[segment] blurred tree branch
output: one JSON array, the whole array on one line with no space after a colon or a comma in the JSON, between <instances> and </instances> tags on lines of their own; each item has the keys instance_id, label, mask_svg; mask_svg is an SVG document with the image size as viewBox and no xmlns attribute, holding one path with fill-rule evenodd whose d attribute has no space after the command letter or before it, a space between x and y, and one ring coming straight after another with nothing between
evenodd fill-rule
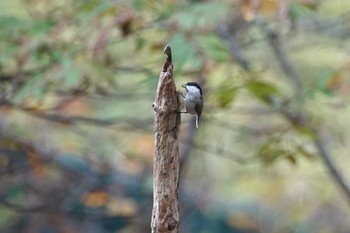
<instances>
[{"instance_id":1,"label":"blurred tree branch","mask_svg":"<svg viewBox=\"0 0 350 233\"><path fill-rule=\"evenodd\" d=\"M333 161L332 156L326 148L326 142L322 138L320 134L320 129L314 127L311 121L309 116L306 115L304 110L301 109L300 112L283 107L280 109L280 113L287 118L294 128L300 127L305 129L311 133L309 136L313 141L314 145L318 152L325 165L328 169L330 173L334 180L343 191L347 198L350 205L350 188L343 177ZM285 72L286 76L290 78L297 93L301 93L302 87L301 79L300 78L293 66L281 48L278 39L277 34L271 31L266 32L271 46L275 52L276 59L278 60L283 71ZM300 99L296 99L295 101L300 101ZM272 102L272 107L274 104Z\"/></svg>"},{"instance_id":2,"label":"blurred tree branch","mask_svg":"<svg viewBox=\"0 0 350 233\"><path fill-rule=\"evenodd\" d=\"M249 63L242 53L241 47L235 37L230 32L227 27L227 25L223 23L219 23L217 26L216 30L218 34L223 40L227 42L228 45L233 58L235 58L240 66L246 71L249 71L250 69Z\"/></svg>"},{"instance_id":3,"label":"blurred tree branch","mask_svg":"<svg viewBox=\"0 0 350 233\"><path fill-rule=\"evenodd\" d=\"M326 141L323 138L321 134L321 129L316 127L310 122L310 118L304 114L295 112L285 108L282 108L280 112L283 116L285 116L294 127L294 128L298 128L304 131L308 131L307 134L312 140L315 148L316 148L319 155L331 175L336 183L343 191L347 199L350 205L350 188L348 183L347 183L334 162L332 156L328 150Z\"/></svg>"},{"instance_id":4,"label":"blurred tree branch","mask_svg":"<svg viewBox=\"0 0 350 233\"><path fill-rule=\"evenodd\" d=\"M263 33L268 36L266 38L282 70L291 82L298 98L289 100L279 100L272 98L266 102L275 109L273 106L282 106L276 110L286 118L296 131L300 130L307 131L307 135L311 138L316 149L325 166L328 168L330 174L339 187L342 189L348 200L349 205L350 203L350 188L348 183L347 183L334 162L330 153L327 149L326 144L320 133L320 129L316 128L312 123L309 116L308 117L303 109L296 110L289 107L289 104L294 101L301 101L301 97L303 86L300 76L289 59L286 51L282 48L282 44L278 33L272 30L267 28L263 21L260 19L255 21L255 24L259 26ZM237 60L241 67L248 71L250 71L247 60L243 58L241 49L233 35L229 33L225 25L219 23L218 30L219 35L229 44L230 52Z\"/></svg>"},{"instance_id":5,"label":"blurred tree branch","mask_svg":"<svg viewBox=\"0 0 350 233\"><path fill-rule=\"evenodd\" d=\"M303 88L300 77L293 66L282 46L281 42L280 37L277 32L274 31L266 28L262 30L266 33L269 44L273 51L276 58L277 62L279 62L281 68L285 74L290 80L293 86L296 93L302 93Z\"/></svg>"},{"instance_id":6,"label":"blurred tree branch","mask_svg":"<svg viewBox=\"0 0 350 233\"><path fill-rule=\"evenodd\" d=\"M22 111L33 116L41 119L58 123L65 125L73 125L77 123L83 123L101 127L111 126L119 124L127 124L132 125L136 128L144 128L152 123L152 118L146 119L142 119L136 118L132 119L129 117L113 117L106 119L99 119L94 117L82 116L73 116L65 115L57 113L50 113L46 111L41 111L31 108L23 107L6 101L0 104L3 106L10 107ZM52 108L56 109L57 107Z\"/></svg>"}]
</instances>

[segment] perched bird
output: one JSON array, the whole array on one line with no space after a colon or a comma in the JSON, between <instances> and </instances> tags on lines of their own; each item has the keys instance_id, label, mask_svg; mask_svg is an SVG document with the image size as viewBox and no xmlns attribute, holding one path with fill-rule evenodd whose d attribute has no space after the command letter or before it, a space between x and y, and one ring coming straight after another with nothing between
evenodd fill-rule
<instances>
[{"instance_id":1,"label":"perched bird","mask_svg":"<svg viewBox=\"0 0 350 233\"><path fill-rule=\"evenodd\" d=\"M196 128L198 128L199 123L199 119L201 115L203 108L203 103L202 90L200 86L195 82L188 82L187 84L183 84L182 87L186 89L186 96L184 96L185 105L185 109L186 111L182 113L188 113L196 116Z\"/></svg>"}]
</instances>

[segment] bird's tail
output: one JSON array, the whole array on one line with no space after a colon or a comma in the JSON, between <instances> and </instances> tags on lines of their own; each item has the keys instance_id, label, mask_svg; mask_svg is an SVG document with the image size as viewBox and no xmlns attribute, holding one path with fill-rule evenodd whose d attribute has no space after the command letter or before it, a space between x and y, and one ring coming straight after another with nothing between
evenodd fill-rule
<instances>
[{"instance_id":1,"label":"bird's tail","mask_svg":"<svg viewBox=\"0 0 350 233\"><path fill-rule=\"evenodd\" d=\"M199 117L196 113L196 128L198 128L199 124Z\"/></svg>"}]
</instances>

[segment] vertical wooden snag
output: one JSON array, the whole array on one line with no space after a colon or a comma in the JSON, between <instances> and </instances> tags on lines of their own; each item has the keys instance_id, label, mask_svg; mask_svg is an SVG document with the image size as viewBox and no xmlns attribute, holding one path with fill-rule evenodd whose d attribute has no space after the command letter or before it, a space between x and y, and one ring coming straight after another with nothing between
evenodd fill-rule
<instances>
[{"instance_id":1,"label":"vertical wooden snag","mask_svg":"<svg viewBox=\"0 0 350 233\"><path fill-rule=\"evenodd\" d=\"M173 68L171 52L171 48L168 44L163 51L167 56L160 75L155 100L153 104L155 115L155 150L154 157L153 180L153 200L152 221L151 225L152 233L174 233L178 232L179 220L178 194L179 168L179 159L178 138L180 122L180 101L173 77Z\"/></svg>"}]
</instances>

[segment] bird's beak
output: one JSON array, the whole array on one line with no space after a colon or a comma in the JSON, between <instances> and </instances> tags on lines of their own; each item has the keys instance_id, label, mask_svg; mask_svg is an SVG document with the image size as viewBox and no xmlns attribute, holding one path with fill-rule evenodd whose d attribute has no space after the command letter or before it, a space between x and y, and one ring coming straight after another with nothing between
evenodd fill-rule
<instances>
[{"instance_id":1,"label":"bird's beak","mask_svg":"<svg viewBox=\"0 0 350 233\"><path fill-rule=\"evenodd\" d=\"M184 88L186 88L186 84L184 84L180 85Z\"/></svg>"}]
</instances>

